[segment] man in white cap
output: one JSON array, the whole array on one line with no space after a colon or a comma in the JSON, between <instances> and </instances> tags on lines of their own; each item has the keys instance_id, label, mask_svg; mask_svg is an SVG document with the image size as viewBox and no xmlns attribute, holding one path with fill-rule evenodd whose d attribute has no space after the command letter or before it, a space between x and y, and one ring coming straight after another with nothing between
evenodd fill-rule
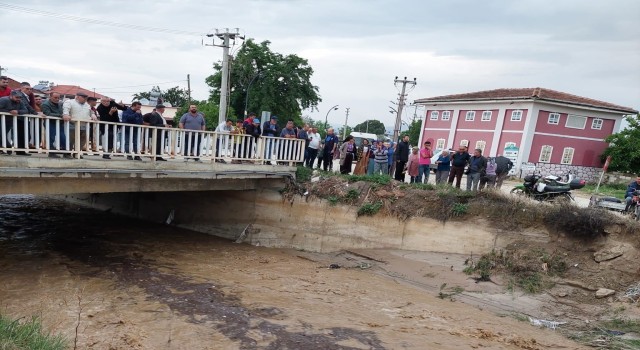
<instances>
[{"instance_id":1,"label":"man in white cap","mask_svg":"<svg viewBox=\"0 0 640 350\"><path fill-rule=\"evenodd\" d=\"M79 91L74 99L66 100L63 104L63 120L67 121L71 121L70 126L70 140L71 148L77 152L87 149L87 121L96 120L97 118L91 114L91 107L86 103L88 95ZM77 126L80 130L80 145L75 145L75 129ZM84 157L80 156L81 160Z\"/></svg>"}]
</instances>

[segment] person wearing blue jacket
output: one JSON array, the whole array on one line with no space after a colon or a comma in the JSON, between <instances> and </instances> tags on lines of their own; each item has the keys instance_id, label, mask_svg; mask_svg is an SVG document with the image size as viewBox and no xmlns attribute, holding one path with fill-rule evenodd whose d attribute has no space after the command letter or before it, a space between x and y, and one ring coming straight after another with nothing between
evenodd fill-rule
<instances>
[{"instance_id":1,"label":"person wearing blue jacket","mask_svg":"<svg viewBox=\"0 0 640 350\"><path fill-rule=\"evenodd\" d=\"M626 203L625 211L628 211L633 201L634 193L636 191L640 191L640 175L639 173L635 181L631 182L627 188L625 195L625 199Z\"/></svg>"},{"instance_id":2,"label":"person wearing blue jacket","mask_svg":"<svg viewBox=\"0 0 640 350\"><path fill-rule=\"evenodd\" d=\"M122 120L123 124L142 125L143 123L143 117L141 111L141 103L137 101L132 103L132 105L123 112L122 116ZM132 144L133 150L134 153L138 153L139 149L138 142L138 128L136 127L125 126L125 139L124 141L125 145L124 149L125 153L129 153L130 149L130 144ZM143 161L139 156L131 157L133 156L127 156L128 160L134 160Z\"/></svg>"}]
</instances>

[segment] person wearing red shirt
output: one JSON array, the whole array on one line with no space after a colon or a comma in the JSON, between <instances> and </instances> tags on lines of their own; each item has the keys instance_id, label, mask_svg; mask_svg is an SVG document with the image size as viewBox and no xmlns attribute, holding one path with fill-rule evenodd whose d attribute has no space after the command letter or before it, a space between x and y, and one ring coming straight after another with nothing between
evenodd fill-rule
<instances>
[{"instance_id":1,"label":"person wearing red shirt","mask_svg":"<svg viewBox=\"0 0 640 350\"><path fill-rule=\"evenodd\" d=\"M12 92L11 88L8 87L9 81L8 77L4 76L0 76L0 97L3 97L10 96L11 90Z\"/></svg>"}]
</instances>

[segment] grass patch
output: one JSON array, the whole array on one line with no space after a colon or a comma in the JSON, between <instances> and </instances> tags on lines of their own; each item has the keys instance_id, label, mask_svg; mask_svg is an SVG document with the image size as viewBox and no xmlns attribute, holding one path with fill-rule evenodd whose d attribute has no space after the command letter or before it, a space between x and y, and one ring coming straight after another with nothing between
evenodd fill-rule
<instances>
[{"instance_id":1,"label":"grass patch","mask_svg":"<svg viewBox=\"0 0 640 350\"><path fill-rule=\"evenodd\" d=\"M60 335L52 335L44 332L40 320L36 317L22 321L10 319L3 315L0 315L0 349L5 350L21 350L25 349L34 350L63 350L68 348L66 340Z\"/></svg>"},{"instance_id":2,"label":"grass patch","mask_svg":"<svg viewBox=\"0 0 640 350\"><path fill-rule=\"evenodd\" d=\"M440 289L439 293L437 297L441 299L449 299L452 301L454 300L453 296L460 294L464 291L464 288L459 286L449 287L447 287L447 283L443 283L440 287Z\"/></svg>"},{"instance_id":3,"label":"grass patch","mask_svg":"<svg viewBox=\"0 0 640 350\"><path fill-rule=\"evenodd\" d=\"M362 215L372 216L379 212L383 205L383 202L379 201L378 202L372 203L366 203L361 206L358 210L357 214L359 215L357 216L364 216Z\"/></svg>"},{"instance_id":4,"label":"grass patch","mask_svg":"<svg viewBox=\"0 0 640 350\"><path fill-rule=\"evenodd\" d=\"M636 320L626 319L616 317L612 320L601 322L589 330L577 332L569 335L569 338L588 345L600 348L613 349L617 350L640 349L640 340L634 339L620 339L620 332L625 333L640 333L640 321Z\"/></svg>"},{"instance_id":5,"label":"grass patch","mask_svg":"<svg viewBox=\"0 0 640 350\"><path fill-rule=\"evenodd\" d=\"M378 174L376 175L343 175L343 177L347 179L349 183L353 182L357 182L361 181L374 183L380 185L388 185L391 181L391 177L388 175L384 175Z\"/></svg>"},{"instance_id":6,"label":"grass patch","mask_svg":"<svg viewBox=\"0 0 640 350\"><path fill-rule=\"evenodd\" d=\"M310 180L314 170L307 167L302 166L298 166L296 170L296 180L299 182L306 182Z\"/></svg>"},{"instance_id":7,"label":"grass patch","mask_svg":"<svg viewBox=\"0 0 640 350\"><path fill-rule=\"evenodd\" d=\"M360 195L360 191L352 188L353 189L349 189L346 195L344 196L345 200L353 202L357 201Z\"/></svg>"},{"instance_id":8,"label":"grass patch","mask_svg":"<svg viewBox=\"0 0 640 350\"><path fill-rule=\"evenodd\" d=\"M462 271L469 275L476 275L476 281L490 281L493 273L501 272L507 274L510 278L507 288L513 292L515 286L519 287L526 292L532 294L539 293L553 286L550 276L562 276L568 268L567 263L561 255L554 253L549 253L542 249L533 249L528 251L516 252L501 251L499 252L494 251L483 255L476 261L471 257L465 261L466 268Z\"/></svg>"},{"instance_id":9,"label":"grass patch","mask_svg":"<svg viewBox=\"0 0 640 350\"><path fill-rule=\"evenodd\" d=\"M432 184L428 183L413 183L406 186L409 188L413 188L421 190L426 190L431 191L436 189L436 186Z\"/></svg>"},{"instance_id":10,"label":"grass patch","mask_svg":"<svg viewBox=\"0 0 640 350\"><path fill-rule=\"evenodd\" d=\"M599 189L598 193L599 195L610 196L615 197L619 199L624 199L624 195L626 191L627 184L602 184ZM596 194L595 190L597 185L593 184L588 184L579 191L585 192L589 194Z\"/></svg>"},{"instance_id":11,"label":"grass patch","mask_svg":"<svg viewBox=\"0 0 640 350\"><path fill-rule=\"evenodd\" d=\"M329 196L327 199L329 202L331 206L336 206L339 201L339 197L335 196Z\"/></svg>"},{"instance_id":12,"label":"grass patch","mask_svg":"<svg viewBox=\"0 0 640 350\"><path fill-rule=\"evenodd\" d=\"M468 211L468 205L463 203L454 203L451 209L451 214L456 217L465 215Z\"/></svg>"}]
</instances>

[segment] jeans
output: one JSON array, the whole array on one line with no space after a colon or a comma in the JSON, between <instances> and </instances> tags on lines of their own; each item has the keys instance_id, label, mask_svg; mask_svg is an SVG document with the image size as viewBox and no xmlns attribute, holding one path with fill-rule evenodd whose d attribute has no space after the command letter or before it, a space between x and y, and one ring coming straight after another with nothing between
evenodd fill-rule
<instances>
[{"instance_id":1,"label":"jeans","mask_svg":"<svg viewBox=\"0 0 640 350\"><path fill-rule=\"evenodd\" d=\"M625 211L629 211L633 203L633 197L626 197L625 200L626 204L625 209Z\"/></svg>"},{"instance_id":2,"label":"jeans","mask_svg":"<svg viewBox=\"0 0 640 350\"><path fill-rule=\"evenodd\" d=\"M478 172L472 172L474 173L469 173L467 176L467 191L478 191L478 187L480 179L480 173Z\"/></svg>"},{"instance_id":3,"label":"jeans","mask_svg":"<svg viewBox=\"0 0 640 350\"><path fill-rule=\"evenodd\" d=\"M310 168L313 168L313 165L318 154L318 149L315 149L310 147L308 148L307 149L307 153L306 166Z\"/></svg>"},{"instance_id":4,"label":"jeans","mask_svg":"<svg viewBox=\"0 0 640 350\"><path fill-rule=\"evenodd\" d=\"M480 182L479 188L480 190L484 189L485 185L488 188L494 188L496 183L496 175L487 175L483 177L481 177Z\"/></svg>"},{"instance_id":5,"label":"jeans","mask_svg":"<svg viewBox=\"0 0 640 350\"><path fill-rule=\"evenodd\" d=\"M376 175L380 174L385 175L387 175L389 167L387 162L382 163L376 162L374 162L374 167L373 174Z\"/></svg>"},{"instance_id":6,"label":"jeans","mask_svg":"<svg viewBox=\"0 0 640 350\"><path fill-rule=\"evenodd\" d=\"M56 121L52 120L47 120L49 128L49 151L58 150L66 150L66 135L64 131L64 121L60 120L56 128ZM55 143L56 135L58 136L58 140L59 148L56 148Z\"/></svg>"},{"instance_id":7,"label":"jeans","mask_svg":"<svg viewBox=\"0 0 640 350\"><path fill-rule=\"evenodd\" d=\"M421 164L420 163L419 168L418 182L428 183L429 178L430 174L430 165L426 164ZM423 178L423 174L424 176L424 181Z\"/></svg>"},{"instance_id":8,"label":"jeans","mask_svg":"<svg viewBox=\"0 0 640 350\"><path fill-rule=\"evenodd\" d=\"M124 143L125 143L124 148L124 152L129 154L131 145L132 143L133 153L138 153L138 129L134 127L125 127L125 129L124 136L125 134Z\"/></svg>"}]
</instances>

